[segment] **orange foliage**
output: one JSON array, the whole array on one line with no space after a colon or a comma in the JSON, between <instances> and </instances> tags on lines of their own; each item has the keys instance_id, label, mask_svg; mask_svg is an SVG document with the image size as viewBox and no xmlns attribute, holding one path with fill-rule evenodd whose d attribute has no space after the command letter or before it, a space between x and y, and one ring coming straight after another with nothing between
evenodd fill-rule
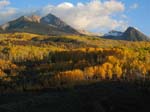
<instances>
[{"instance_id":1,"label":"orange foliage","mask_svg":"<svg viewBox=\"0 0 150 112\"><path fill-rule=\"evenodd\" d=\"M57 76L57 78L62 81L73 81L84 80L84 76L82 71L78 69L72 71L60 72Z\"/></svg>"}]
</instances>

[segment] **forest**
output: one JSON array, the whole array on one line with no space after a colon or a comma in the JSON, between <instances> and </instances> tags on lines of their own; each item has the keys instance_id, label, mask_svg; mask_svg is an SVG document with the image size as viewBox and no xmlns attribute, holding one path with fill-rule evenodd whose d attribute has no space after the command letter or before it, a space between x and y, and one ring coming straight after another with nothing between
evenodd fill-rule
<instances>
[{"instance_id":1,"label":"forest","mask_svg":"<svg viewBox=\"0 0 150 112\"><path fill-rule=\"evenodd\" d=\"M145 41L139 42L126 41L112 40L108 40L96 37L84 36L69 35L55 36L47 36L25 33L12 33L8 34L0 34L0 93L23 92L25 91L40 90L47 88L59 88L69 86L77 85L85 83L89 83L105 81L105 80L112 81L135 81L144 82L150 80L150 43Z\"/></svg>"}]
</instances>

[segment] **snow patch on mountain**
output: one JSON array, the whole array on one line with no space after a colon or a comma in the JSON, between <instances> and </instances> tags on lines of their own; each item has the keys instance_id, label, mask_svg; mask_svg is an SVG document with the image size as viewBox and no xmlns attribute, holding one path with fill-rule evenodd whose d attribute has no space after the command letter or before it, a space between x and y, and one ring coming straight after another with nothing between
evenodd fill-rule
<instances>
[{"instance_id":1,"label":"snow patch on mountain","mask_svg":"<svg viewBox=\"0 0 150 112\"><path fill-rule=\"evenodd\" d=\"M123 34L123 32L120 32L118 31L113 30L109 32L103 35L106 36L116 36L114 37L118 36L122 36Z\"/></svg>"}]
</instances>

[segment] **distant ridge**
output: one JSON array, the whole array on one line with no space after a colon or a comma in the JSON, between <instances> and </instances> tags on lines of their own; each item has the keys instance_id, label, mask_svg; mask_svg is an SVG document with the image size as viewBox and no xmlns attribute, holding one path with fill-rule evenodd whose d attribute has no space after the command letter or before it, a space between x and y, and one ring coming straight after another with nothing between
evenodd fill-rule
<instances>
[{"instance_id":1,"label":"distant ridge","mask_svg":"<svg viewBox=\"0 0 150 112\"><path fill-rule=\"evenodd\" d=\"M0 32L2 33L19 32L23 32L39 34L50 35L57 35L74 34L80 34L79 32L70 26L68 25L60 19L57 17L51 14L48 14L48 15L44 17L40 17L36 15L28 16L22 16L18 18L17 19L4 24L0 26Z\"/></svg>"},{"instance_id":2,"label":"distant ridge","mask_svg":"<svg viewBox=\"0 0 150 112\"><path fill-rule=\"evenodd\" d=\"M117 31L109 32L109 33L104 35L103 38L108 39L120 40L135 41L149 41L150 39L150 38L135 28L133 27L128 27L125 32L121 32Z\"/></svg>"},{"instance_id":3,"label":"distant ridge","mask_svg":"<svg viewBox=\"0 0 150 112\"><path fill-rule=\"evenodd\" d=\"M150 38L135 28L133 27L128 27L126 31L124 32L117 31L113 30L102 36L102 35L85 31L86 30L77 30L66 23L59 18L54 15L50 13L51 14L45 15L47 16L41 17L36 15L28 16L22 16L16 19L6 23L0 26L0 33L6 33L21 32L32 33L36 34L49 35L79 35L96 36L101 37L107 39L121 40L134 41L149 41L150 39Z\"/></svg>"},{"instance_id":4,"label":"distant ridge","mask_svg":"<svg viewBox=\"0 0 150 112\"><path fill-rule=\"evenodd\" d=\"M146 35L139 31L135 28L133 27L129 27L123 34L123 36L125 40L134 41L146 41L150 40Z\"/></svg>"}]
</instances>

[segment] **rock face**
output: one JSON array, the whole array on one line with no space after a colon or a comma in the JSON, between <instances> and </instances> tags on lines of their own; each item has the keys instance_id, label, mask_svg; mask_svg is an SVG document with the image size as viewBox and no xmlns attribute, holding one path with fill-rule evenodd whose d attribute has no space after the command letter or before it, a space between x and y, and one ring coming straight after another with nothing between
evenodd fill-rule
<instances>
[{"instance_id":1,"label":"rock face","mask_svg":"<svg viewBox=\"0 0 150 112\"><path fill-rule=\"evenodd\" d=\"M36 15L33 15L29 18L31 18L32 22L36 22L40 23L40 21L41 17Z\"/></svg>"},{"instance_id":2,"label":"rock face","mask_svg":"<svg viewBox=\"0 0 150 112\"><path fill-rule=\"evenodd\" d=\"M41 17L35 15L29 16L23 16L17 19L4 24L0 26L0 32L5 32L3 33L12 32L23 32L32 33L48 35L57 35L74 34L80 34L75 29L68 25L60 19L57 17L51 14L49 14L46 16L41 18Z\"/></svg>"},{"instance_id":3,"label":"rock face","mask_svg":"<svg viewBox=\"0 0 150 112\"><path fill-rule=\"evenodd\" d=\"M42 18L41 18L40 22L43 24L46 24L50 26L53 26L61 30L69 33L73 33L77 34L78 33L77 30L76 30L67 24L59 18L55 16L52 14L48 14L48 15Z\"/></svg>"},{"instance_id":4,"label":"rock face","mask_svg":"<svg viewBox=\"0 0 150 112\"><path fill-rule=\"evenodd\" d=\"M104 35L103 38L108 39L120 40L135 41L149 41L150 39L150 38L145 35L141 32L136 29L137 28L132 27L128 27L126 31L125 32L113 31L110 32Z\"/></svg>"}]
</instances>

